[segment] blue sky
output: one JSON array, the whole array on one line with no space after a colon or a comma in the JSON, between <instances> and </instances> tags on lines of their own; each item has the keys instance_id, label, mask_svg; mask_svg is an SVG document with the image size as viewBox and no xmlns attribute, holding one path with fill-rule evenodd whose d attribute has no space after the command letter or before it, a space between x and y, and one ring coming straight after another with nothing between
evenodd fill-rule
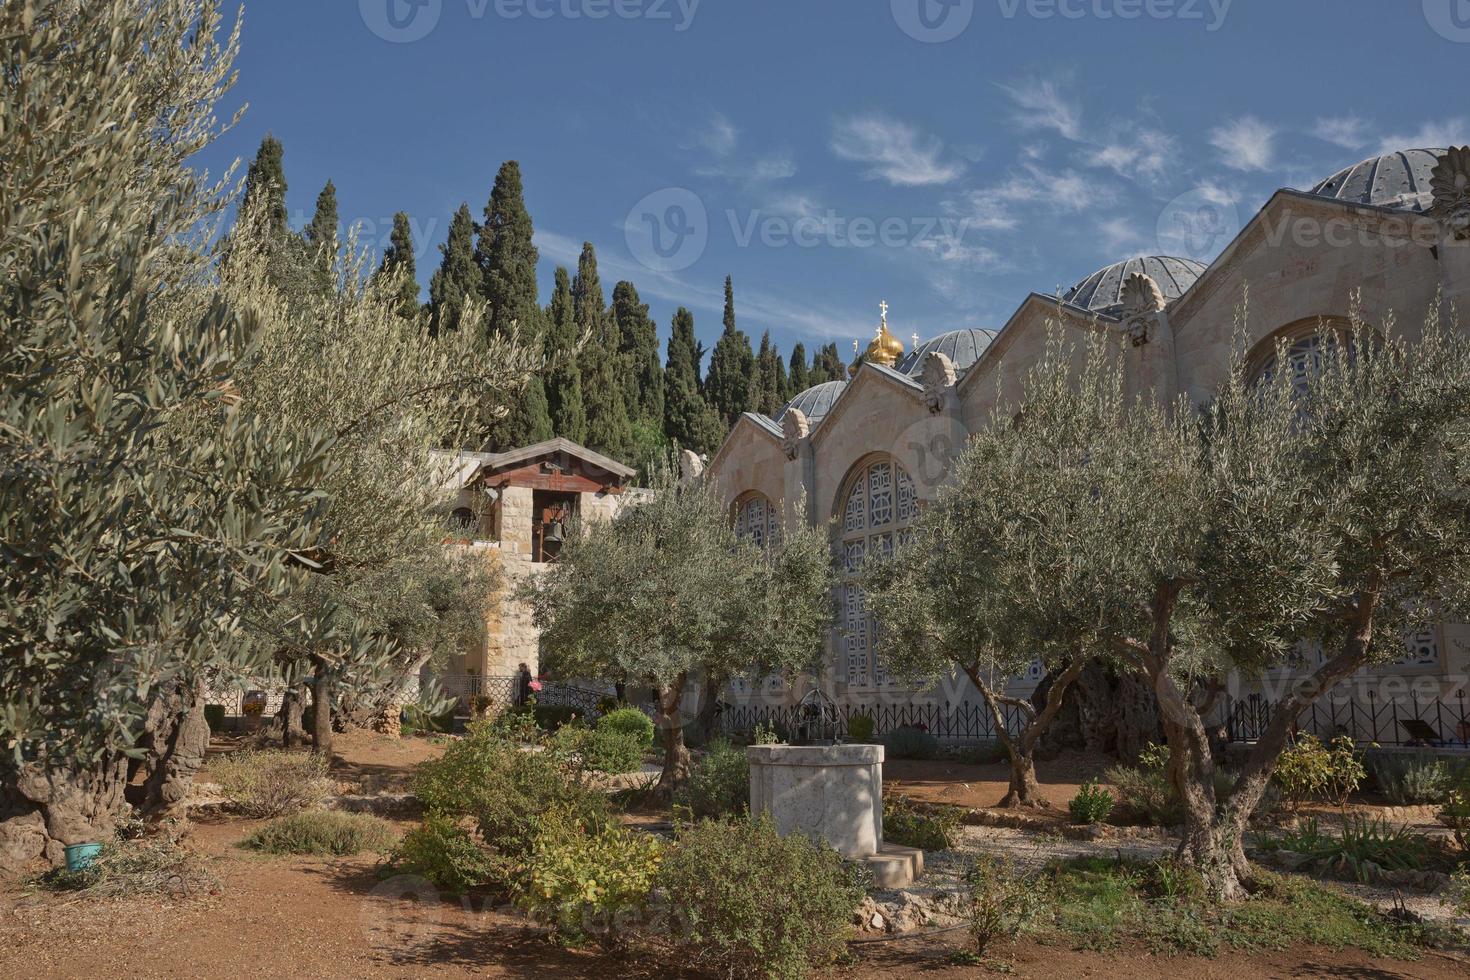
<instances>
[{"instance_id":1,"label":"blue sky","mask_svg":"<svg viewBox=\"0 0 1470 980\"><path fill-rule=\"evenodd\" d=\"M1191 254L1207 262L1278 186L1304 187L1383 149L1470 142L1470 0L248 0L235 101L250 104L244 119L199 161L217 173L271 131L285 142L290 207L303 224L325 179L336 182L344 222L364 222L368 239L385 244L394 211L413 216L421 281L428 282L453 209L466 200L479 218L501 160L519 159L541 252L544 303L556 264L572 264L584 239L597 245L606 290L623 277L635 282L666 337L674 308L687 304L707 345L717 338L723 276L734 275L740 326L756 340L768 328L781 348L871 337L882 299L900 338L971 326L998 328L1029 291L1052 293L1108 263L1136 254ZM1189 222L1207 212L1206 235Z\"/></svg>"}]
</instances>

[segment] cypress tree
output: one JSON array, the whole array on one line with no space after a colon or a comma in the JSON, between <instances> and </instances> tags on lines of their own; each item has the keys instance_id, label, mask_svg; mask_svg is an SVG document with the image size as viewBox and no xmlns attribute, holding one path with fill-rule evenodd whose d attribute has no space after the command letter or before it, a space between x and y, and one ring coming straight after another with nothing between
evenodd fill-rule
<instances>
[{"instance_id":1,"label":"cypress tree","mask_svg":"<svg viewBox=\"0 0 1470 980\"><path fill-rule=\"evenodd\" d=\"M705 387L706 400L720 415L727 427L732 426L741 413L750 409L751 382L755 367L755 357L748 337L736 327L732 279L727 276L725 289L724 331L713 351Z\"/></svg>"},{"instance_id":2,"label":"cypress tree","mask_svg":"<svg viewBox=\"0 0 1470 980\"><path fill-rule=\"evenodd\" d=\"M750 409L774 418L785 402L781 397L784 380L779 354L772 345L769 330L763 334L752 377Z\"/></svg>"},{"instance_id":3,"label":"cypress tree","mask_svg":"<svg viewBox=\"0 0 1470 980\"><path fill-rule=\"evenodd\" d=\"M544 348L548 366L545 387L554 434L579 443L587 442L587 422L582 391L579 357L576 347L580 338L576 320L575 308L568 270L564 267L557 267L554 290L546 315L547 328L544 340Z\"/></svg>"},{"instance_id":4,"label":"cypress tree","mask_svg":"<svg viewBox=\"0 0 1470 980\"><path fill-rule=\"evenodd\" d=\"M304 231L305 240L316 258L321 282L324 288L330 288L334 274L333 264L339 247L338 242L339 213L335 187L329 179L317 198L313 219Z\"/></svg>"},{"instance_id":5,"label":"cypress tree","mask_svg":"<svg viewBox=\"0 0 1470 980\"><path fill-rule=\"evenodd\" d=\"M780 410L792 396L786 370L785 362L780 356L779 348L774 348L773 357L775 376L774 397L775 413L779 414Z\"/></svg>"},{"instance_id":6,"label":"cypress tree","mask_svg":"<svg viewBox=\"0 0 1470 980\"><path fill-rule=\"evenodd\" d=\"M647 424L661 430L665 397L663 371L659 359L657 326L649 315L649 306L641 303L636 287L631 282L623 281L616 284L613 294L612 314L618 330L619 348L628 368L625 387L625 400L631 420L635 426Z\"/></svg>"},{"instance_id":7,"label":"cypress tree","mask_svg":"<svg viewBox=\"0 0 1470 980\"><path fill-rule=\"evenodd\" d=\"M397 280L395 305L400 316L406 319L413 319L419 312L419 284L416 278L416 265L409 218L406 213L400 211L395 216L389 247L385 250L382 262L377 274L380 278Z\"/></svg>"},{"instance_id":8,"label":"cypress tree","mask_svg":"<svg viewBox=\"0 0 1470 980\"><path fill-rule=\"evenodd\" d=\"M504 335L517 323L524 337L537 337L540 332L536 268L540 256L533 242L533 223L524 203L521 173L517 161L506 161L499 169L485 213L475 256L483 277L482 292L487 304L488 333Z\"/></svg>"},{"instance_id":9,"label":"cypress tree","mask_svg":"<svg viewBox=\"0 0 1470 980\"><path fill-rule=\"evenodd\" d=\"M625 363L620 351L617 327L607 309L597 268L595 249L590 243L584 243L572 289L575 316L579 334L591 338L581 355L582 391L587 418L587 442L589 446L614 458L620 458L631 448L632 432L624 392Z\"/></svg>"},{"instance_id":10,"label":"cypress tree","mask_svg":"<svg viewBox=\"0 0 1470 980\"><path fill-rule=\"evenodd\" d=\"M809 372L804 344L797 342L794 347L791 356L788 377L788 386L786 400L789 401L797 395L811 386L808 378Z\"/></svg>"},{"instance_id":11,"label":"cypress tree","mask_svg":"<svg viewBox=\"0 0 1470 980\"><path fill-rule=\"evenodd\" d=\"M502 452L535 444L552 438L555 434L543 379L539 374L532 374L520 396L512 403L507 414L492 426L484 450L492 452Z\"/></svg>"},{"instance_id":12,"label":"cypress tree","mask_svg":"<svg viewBox=\"0 0 1470 980\"><path fill-rule=\"evenodd\" d=\"M847 380L847 366L843 361L835 342L821 346L818 351L808 378L808 386L831 381Z\"/></svg>"},{"instance_id":13,"label":"cypress tree","mask_svg":"<svg viewBox=\"0 0 1470 980\"><path fill-rule=\"evenodd\" d=\"M698 452L713 452L724 438L725 428L717 413L706 402L700 390L699 367L704 351L696 338L693 314L681 306L674 316L665 372L665 390L664 431L667 438L678 446Z\"/></svg>"},{"instance_id":14,"label":"cypress tree","mask_svg":"<svg viewBox=\"0 0 1470 980\"><path fill-rule=\"evenodd\" d=\"M436 336L442 331L458 329L466 297L477 296L481 288L482 276L475 261L474 248L475 227L468 204L462 204L451 220L446 243L439 247L442 255L440 266L433 274L430 285L430 331Z\"/></svg>"},{"instance_id":15,"label":"cypress tree","mask_svg":"<svg viewBox=\"0 0 1470 980\"><path fill-rule=\"evenodd\" d=\"M267 227L273 236L283 237L289 232L286 199L287 186L283 164L284 149L282 143L269 133L261 142L254 160L248 167L242 208L249 210L258 207L265 209Z\"/></svg>"}]
</instances>

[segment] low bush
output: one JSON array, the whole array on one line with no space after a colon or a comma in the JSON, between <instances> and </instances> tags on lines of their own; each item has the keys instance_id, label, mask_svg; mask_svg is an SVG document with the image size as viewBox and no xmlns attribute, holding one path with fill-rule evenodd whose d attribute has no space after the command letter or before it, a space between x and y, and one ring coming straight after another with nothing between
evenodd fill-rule
<instances>
[{"instance_id":1,"label":"low bush","mask_svg":"<svg viewBox=\"0 0 1470 980\"><path fill-rule=\"evenodd\" d=\"M382 853L391 850L397 836L387 821L371 815L312 809L278 818L252 832L241 844L245 848L272 854L335 856L354 855L365 850Z\"/></svg>"},{"instance_id":2,"label":"low bush","mask_svg":"<svg viewBox=\"0 0 1470 980\"><path fill-rule=\"evenodd\" d=\"M621 707L604 714L598 721L596 727L597 731L612 731L635 736L643 749L652 746L655 735L655 728L653 722L643 711L630 707Z\"/></svg>"},{"instance_id":3,"label":"low bush","mask_svg":"<svg viewBox=\"0 0 1470 980\"><path fill-rule=\"evenodd\" d=\"M317 806L331 794L334 788L328 774L327 762L318 755L276 750L242 751L210 761L209 771L235 809L247 816L267 818L281 816Z\"/></svg>"},{"instance_id":4,"label":"low bush","mask_svg":"<svg viewBox=\"0 0 1470 980\"><path fill-rule=\"evenodd\" d=\"M749 764L745 750L723 739L714 739L704 755L693 767L689 777L677 790L674 800L675 805L686 809L695 819L743 814L748 809L750 788Z\"/></svg>"},{"instance_id":5,"label":"low bush","mask_svg":"<svg viewBox=\"0 0 1470 980\"><path fill-rule=\"evenodd\" d=\"M1365 760L1367 769L1380 793L1391 802L1398 805L1438 804L1446 801L1455 781L1455 769L1446 762L1427 752L1407 753L1369 752Z\"/></svg>"},{"instance_id":6,"label":"low bush","mask_svg":"<svg viewBox=\"0 0 1470 980\"><path fill-rule=\"evenodd\" d=\"M1360 882L1370 882L1373 867L1388 870L1422 870L1429 855L1429 847L1425 838L1403 826L1394 829L1381 819L1352 815L1345 820L1341 837L1324 832L1315 819L1304 820L1300 826L1264 843L1268 850L1286 850L1306 856L1318 867L1351 877Z\"/></svg>"},{"instance_id":7,"label":"low bush","mask_svg":"<svg viewBox=\"0 0 1470 980\"><path fill-rule=\"evenodd\" d=\"M564 725L570 724L585 713L571 705L551 704L538 704L532 705L532 715L538 727L549 733L554 733Z\"/></svg>"},{"instance_id":8,"label":"low bush","mask_svg":"<svg viewBox=\"0 0 1470 980\"><path fill-rule=\"evenodd\" d=\"M1106 822L1114 807L1114 798L1111 792L1094 780L1089 780L1081 785L1078 792L1069 803L1069 811L1073 822L1077 824L1098 824Z\"/></svg>"},{"instance_id":9,"label":"low bush","mask_svg":"<svg viewBox=\"0 0 1470 980\"><path fill-rule=\"evenodd\" d=\"M882 740L888 757L896 759L929 760L939 758L940 748L937 738L927 731L916 727L904 726L896 729L884 736Z\"/></svg>"},{"instance_id":10,"label":"low bush","mask_svg":"<svg viewBox=\"0 0 1470 980\"><path fill-rule=\"evenodd\" d=\"M459 894L480 885L508 880L506 864L485 851L469 832L449 818L438 814L429 814L421 826L410 831L400 840L389 856L388 866L393 873L421 876L440 888Z\"/></svg>"},{"instance_id":11,"label":"low bush","mask_svg":"<svg viewBox=\"0 0 1470 980\"><path fill-rule=\"evenodd\" d=\"M857 743L868 743L872 741L875 733L875 722L871 715L860 713L849 718L847 724L848 740Z\"/></svg>"},{"instance_id":12,"label":"low bush","mask_svg":"<svg viewBox=\"0 0 1470 980\"><path fill-rule=\"evenodd\" d=\"M1464 851L1470 851L1470 767L1462 771L1448 793L1444 804L1438 816L1440 822L1450 829L1458 846Z\"/></svg>"},{"instance_id":13,"label":"low bush","mask_svg":"<svg viewBox=\"0 0 1470 980\"><path fill-rule=\"evenodd\" d=\"M1130 821L1139 821L1156 826L1171 826L1182 822L1185 813L1167 774L1169 752L1168 748L1150 744L1140 754L1138 766L1115 766L1108 769L1104 775L1117 791L1117 809L1122 817Z\"/></svg>"},{"instance_id":14,"label":"low bush","mask_svg":"<svg viewBox=\"0 0 1470 980\"><path fill-rule=\"evenodd\" d=\"M1361 755L1355 750L1353 740L1346 736L1339 736L1326 745L1314 735L1307 734L1301 736L1280 754L1271 780L1280 788L1282 798L1288 809L1294 810L1307 799L1322 799L1344 806L1348 798L1361 784L1367 774Z\"/></svg>"},{"instance_id":15,"label":"low bush","mask_svg":"<svg viewBox=\"0 0 1470 980\"><path fill-rule=\"evenodd\" d=\"M588 785L582 758L570 739L541 736L529 747L521 743L528 736L523 720L508 719L472 724L465 737L451 745L440 759L421 765L414 779L415 793L427 811L455 819L472 818L485 843L503 856L522 857L534 843L542 815L553 809L569 812L588 825L606 821L607 799Z\"/></svg>"},{"instance_id":16,"label":"low bush","mask_svg":"<svg viewBox=\"0 0 1470 980\"><path fill-rule=\"evenodd\" d=\"M559 750L576 757L584 769L609 774L621 774L636 771L642 767L644 748L638 735L612 729L588 728L578 724L570 724L559 729L552 738Z\"/></svg>"},{"instance_id":17,"label":"low bush","mask_svg":"<svg viewBox=\"0 0 1470 980\"><path fill-rule=\"evenodd\" d=\"M928 851L950 850L957 843L960 824L960 811L955 808L942 806L920 809L906 797L900 795L884 799L883 836L885 841Z\"/></svg>"},{"instance_id":18,"label":"low bush","mask_svg":"<svg viewBox=\"0 0 1470 980\"><path fill-rule=\"evenodd\" d=\"M1036 876L1020 873L1009 859L983 854L973 859L965 870L964 912L977 956L983 958L996 940L1015 938L1036 920L1047 904L1046 890Z\"/></svg>"},{"instance_id":19,"label":"low bush","mask_svg":"<svg viewBox=\"0 0 1470 980\"><path fill-rule=\"evenodd\" d=\"M975 744L955 748L950 752L950 756L959 762L970 765L990 765L1008 760L1008 754L1002 744L997 740L984 740Z\"/></svg>"},{"instance_id":20,"label":"low bush","mask_svg":"<svg viewBox=\"0 0 1470 980\"><path fill-rule=\"evenodd\" d=\"M562 941L575 944L594 936L605 946L616 945L633 932L625 926L643 923L663 849L662 841L652 835L614 825L589 829L567 814L555 812L546 815L526 864L516 900L518 906L551 927Z\"/></svg>"},{"instance_id":21,"label":"low bush","mask_svg":"<svg viewBox=\"0 0 1470 980\"><path fill-rule=\"evenodd\" d=\"M665 856L657 879L675 921L668 923L667 938L685 963L722 977L796 980L842 955L853 914L864 893L857 870L834 852L799 834L783 838L765 815L755 820L704 821L687 828Z\"/></svg>"},{"instance_id":22,"label":"low bush","mask_svg":"<svg viewBox=\"0 0 1470 980\"><path fill-rule=\"evenodd\" d=\"M88 898L108 898L163 895L174 900L219 892L219 884L200 857L181 843L181 832L177 826L167 826L164 831L153 836L107 842L88 867L74 872L61 867L38 877L37 883L48 890L77 892Z\"/></svg>"}]
</instances>

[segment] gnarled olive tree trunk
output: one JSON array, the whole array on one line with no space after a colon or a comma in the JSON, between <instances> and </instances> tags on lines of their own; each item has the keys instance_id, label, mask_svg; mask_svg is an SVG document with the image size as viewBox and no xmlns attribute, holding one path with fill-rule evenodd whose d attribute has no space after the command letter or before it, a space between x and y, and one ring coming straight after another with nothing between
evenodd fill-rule
<instances>
[{"instance_id":1,"label":"gnarled olive tree trunk","mask_svg":"<svg viewBox=\"0 0 1470 980\"><path fill-rule=\"evenodd\" d=\"M691 767L691 756L685 743L682 710L682 700L688 676L681 673L675 678L674 683L656 686L658 712L657 724L663 735L665 752L664 765L656 789L660 795L671 798L676 789L689 778Z\"/></svg>"},{"instance_id":2,"label":"gnarled olive tree trunk","mask_svg":"<svg viewBox=\"0 0 1470 980\"><path fill-rule=\"evenodd\" d=\"M1067 690L1082 672L1086 664L1086 658L1080 655L1072 659L1051 684L1040 712L1026 699L1010 697L994 689L977 668L965 666L966 673L980 692L991 712L998 738L1007 753L1011 769L1008 792L998 805L1003 808L1046 807L1050 805L1041 797L1035 773L1035 748L1061 709ZM1021 712L1026 720L1020 732L1014 736L1007 730L1002 705L1012 706Z\"/></svg>"}]
</instances>

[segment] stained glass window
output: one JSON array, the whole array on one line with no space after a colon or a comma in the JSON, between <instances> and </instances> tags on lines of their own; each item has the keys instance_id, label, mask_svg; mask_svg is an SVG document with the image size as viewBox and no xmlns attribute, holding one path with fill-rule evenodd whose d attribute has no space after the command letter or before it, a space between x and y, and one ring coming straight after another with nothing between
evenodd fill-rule
<instances>
[{"instance_id":1,"label":"stained glass window","mask_svg":"<svg viewBox=\"0 0 1470 980\"><path fill-rule=\"evenodd\" d=\"M918 495L913 481L905 471L892 461L884 460L869 464L852 481L842 508L841 538L835 558L844 583L838 587L839 643L848 684L855 686L884 685L888 679L875 649L876 630L872 615L866 605L861 587L856 582L866 557L891 555L896 545L906 543L909 536L908 527L918 516Z\"/></svg>"}]
</instances>

